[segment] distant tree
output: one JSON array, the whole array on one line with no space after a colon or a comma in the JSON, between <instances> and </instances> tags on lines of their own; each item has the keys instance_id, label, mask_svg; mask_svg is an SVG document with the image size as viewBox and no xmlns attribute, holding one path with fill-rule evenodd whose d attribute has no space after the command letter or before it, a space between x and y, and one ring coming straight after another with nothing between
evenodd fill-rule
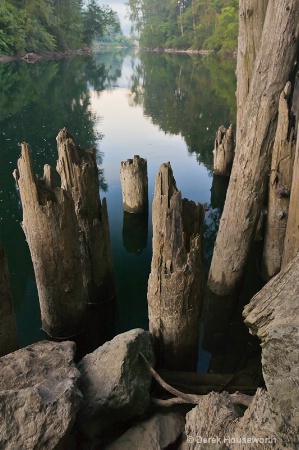
<instances>
[{"instance_id":1,"label":"distant tree","mask_svg":"<svg viewBox=\"0 0 299 450\"><path fill-rule=\"evenodd\" d=\"M103 36L105 31L109 26L113 28L114 31L120 31L120 25L118 17L115 11L113 11L108 5L100 6L97 4L96 0L90 0L86 8L83 13L83 39L85 44L90 45L93 40L99 36Z\"/></svg>"}]
</instances>

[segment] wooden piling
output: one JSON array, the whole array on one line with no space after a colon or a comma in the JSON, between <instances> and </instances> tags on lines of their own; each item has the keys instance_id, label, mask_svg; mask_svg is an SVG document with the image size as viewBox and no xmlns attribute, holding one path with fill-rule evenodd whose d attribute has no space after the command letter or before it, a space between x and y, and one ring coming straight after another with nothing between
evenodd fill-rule
<instances>
[{"instance_id":1,"label":"wooden piling","mask_svg":"<svg viewBox=\"0 0 299 450\"><path fill-rule=\"evenodd\" d=\"M155 190L153 204L153 253L148 286L149 327L154 338L158 365L163 368L179 370L195 370L198 356L199 332L199 322L205 283L202 252L202 231L204 215L204 206L181 198L181 192L177 189L170 163L166 163L161 166L156 178Z\"/></svg>"},{"instance_id":2,"label":"wooden piling","mask_svg":"<svg viewBox=\"0 0 299 450\"><path fill-rule=\"evenodd\" d=\"M229 177L230 175L234 157L234 142L232 125L231 124L227 130L224 126L220 126L216 134L213 153L214 159L214 174Z\"/></svg>"},{"instance_id":3,"label":"wooden piling","mask_svg":"<svg viewBox=\"0 0 299 450\"><path fill-rule=\"evenodd\" d=\"M122 189L123 205L124 211L131 213L148 213L148 188L147 165L147 159L141 158L136 154L133 159L129 159L121 162L120 175Z\"/></svg>"},{"instance_id":4,"label":"wooden piling","mask_svg":"<svg viewBox=\"0 0 299 450\"><path fill-rule=\"evenodd\" d=\"M58 153L57 170L60 175L62 188L68 192L72 197L74 202L77 219L80 231L80 240L83 263L83 279L88 291L89 303L91 304L106 301L115 296L115 287L113 273L112 257L110 245L110 237L107 206L105 197L101 203L100 197L98 172L95 149L93 148L85 150L78 147L70 133L64 127L59 133L56 139L57 141Z\"/></svg>"},{"instance_id":5,"label":"wooden piling","mask_svg":"<svg viewBox=\"0 0 299 450\"><path fill-rule=\"evenodd\" d=\"M14 171L14 176L18 185L23 209L23 220L22 225L30 251L36 279L41 311L42 327L50 336L62 338L72 336L79 333L84 327L84 323L87 294L82 278L83 271L79 241L79 228L76 217L73 199L64 189L55 186L53 172L49 166L45 166L43 178L39 179L35 174L28 144L22 142L21 156L18 161L18 169Z\"/></svg>"}]
</instances>

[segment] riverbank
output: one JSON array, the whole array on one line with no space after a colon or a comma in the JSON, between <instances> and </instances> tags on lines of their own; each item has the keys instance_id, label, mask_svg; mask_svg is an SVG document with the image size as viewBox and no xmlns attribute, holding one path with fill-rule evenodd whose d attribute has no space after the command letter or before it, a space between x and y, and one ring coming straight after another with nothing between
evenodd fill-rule
<instances>
[{"instance_id":1,"label":"riverbank","mask_svg":"<svg viewBox=\"0 0 299 450\"><path fill-rule=\"evenodd\" d=\"M90 48L82 48L75 50L70 50L63 52L49 52L41 54L33 53L28 53L24 55L0 55L0 62L4 63L6 62L19 61L23 60L27 62L32 63L42 60L61 59L67 58L71 56L80 55L84 55L92 53Z\"/></svg>"}]
</instances>

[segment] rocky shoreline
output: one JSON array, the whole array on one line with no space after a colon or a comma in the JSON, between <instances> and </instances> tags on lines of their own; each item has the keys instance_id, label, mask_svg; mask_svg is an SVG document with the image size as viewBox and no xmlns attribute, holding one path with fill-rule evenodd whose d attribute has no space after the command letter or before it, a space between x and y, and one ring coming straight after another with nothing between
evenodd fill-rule
<instances>
[{"instance_id":1,"label":"rocky shoreline","mask_svg":"<svg viewBox=\"0 0 299 450\"><path fill-rule=\"evenodd\" d=\"M244 309L243 315L251 333L259 336L262 344L262 366L266 389L259 387L253 397L223 392L211 392L207 395L191 396L172 389L176 397L166 400L156 400L157 388L153 391L151 387L151 375L155 361L152 334L141 329L135 329L119 335L84 357L76 366L74 362L75 344L69 341L59 343L47 341L39 342L0 358L0 447L4 449L56 449L151 450L171 448L180 450L203 449L224 450L285 449L296 448L298 441L298 383L299 351L297 344L299 328L299 306L292 301L299 285L297 271L299 255L284 270L270 281L251 301Z\"/></svg>"}]
</instances>

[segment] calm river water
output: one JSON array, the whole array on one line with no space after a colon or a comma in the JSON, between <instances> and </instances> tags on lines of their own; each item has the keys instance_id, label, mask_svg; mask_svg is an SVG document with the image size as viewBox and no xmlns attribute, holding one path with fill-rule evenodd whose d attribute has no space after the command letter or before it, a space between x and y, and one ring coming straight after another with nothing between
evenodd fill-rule
<instances>
[{"instance_id":1,"label":"calm river water","mask_svg":"<svg viewBox=\"0 0 299 450\"><path fill-rule=\"evenodd\" d=\"M153 197L155 176L161 164L170 160L178 187L188 199L207 204L206 237L205 251L208 267L221 206L224 200L226 185L212 178L212 152L215 133L219 125L227 126L235 120L235 61L221 62L193 55L144 53L138 55L118 52L58 61L44 61L33 64L22 62L0 64L0 236L8 255L12 291L17 317L20 347L44 338L40 328L40 318L36 285L30 255L21 226L22 209L12 175L20 153L20 142L25 141L31 145L36 172L40 175L45 162L55 167L57 155L55 138L61 128L66 127L74 136L78 144L84 147L96 146L101 170L101 197L107 197L112 249L117 289L116 333L136 327L148 328L146 291L151 259L151 213L148 223L131 223L124 219L119 174L120 162L137 154L148 159L148 166L150 206Z\"/></svg>"}]
</instances>

